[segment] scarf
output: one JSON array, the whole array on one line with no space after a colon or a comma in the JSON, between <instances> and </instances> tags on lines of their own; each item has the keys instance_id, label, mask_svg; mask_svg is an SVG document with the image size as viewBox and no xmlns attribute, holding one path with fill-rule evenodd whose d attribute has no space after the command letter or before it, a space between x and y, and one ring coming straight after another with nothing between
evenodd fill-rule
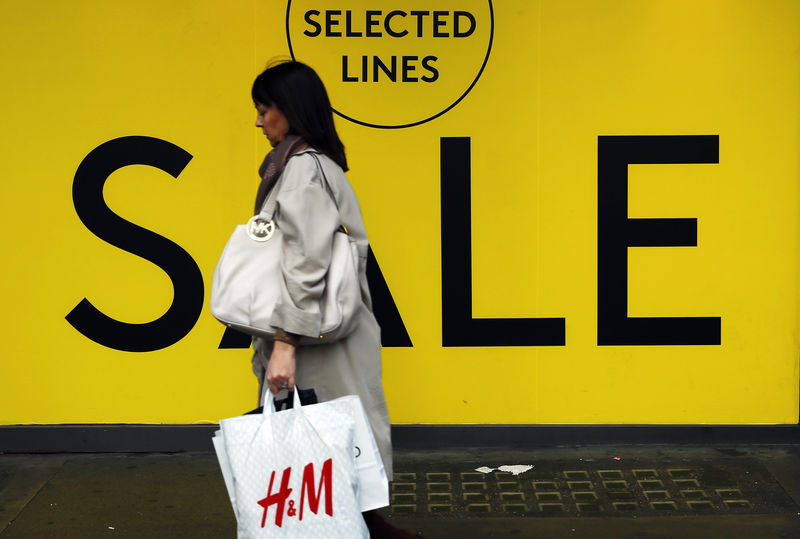
<instances>
[{"instance_id":1,"label":"scarf","mask_svg":"<svg viewBox=\"0 0 800 539\"><path fill-rule=\"evenodd\" d=\"M286 164L292 155L308 148L308 144L300 137L296 135L287 135L282 141L267 154L259 169L259 175L262 179L257 192L254 214L259 213L270 191L277 181L283 171Z\"/></svg>"}]
</instances>

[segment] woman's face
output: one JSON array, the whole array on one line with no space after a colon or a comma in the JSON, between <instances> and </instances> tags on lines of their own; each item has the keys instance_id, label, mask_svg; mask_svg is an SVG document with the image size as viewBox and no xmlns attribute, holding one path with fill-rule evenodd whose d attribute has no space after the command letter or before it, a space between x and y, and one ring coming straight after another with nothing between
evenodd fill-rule
<instances>
[{"instance_id":1,"label":"woman's face","mask_svg":"<svg viewBox=\"0 0 800 539\"><path fill-rule=\"evenodd\" d=\"M260 128L269 141L272 147L277 146L284 138L289 131L290 127L288 122L283 114L274 103L270 106L266 106L256 101L257 119L255 125Z\"/></svg>"}]
</instances>

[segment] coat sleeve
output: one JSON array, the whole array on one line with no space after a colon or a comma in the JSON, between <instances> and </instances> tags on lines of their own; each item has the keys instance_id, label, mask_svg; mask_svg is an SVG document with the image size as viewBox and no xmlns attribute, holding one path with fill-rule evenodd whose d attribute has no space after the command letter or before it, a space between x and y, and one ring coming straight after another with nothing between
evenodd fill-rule
<instances>
[{"instance_id":1,"label":"coat sleeve","mask_svg":"<svg viewBox=\"0 0 800 539\"><path fill-rule=\"evenodd\" d=\"M307 153L290 158L284 170L282 182L277 198L276 223L282 234L281 267L283 279L281 297L275 307L271 321L272 325L287 332L312 337L319 337L321 324L320 300L325 288L325 279L331 260L334 235L341 223L338 211L330 195L324 186L315 160Z\"/></svg>"}]
</instances>

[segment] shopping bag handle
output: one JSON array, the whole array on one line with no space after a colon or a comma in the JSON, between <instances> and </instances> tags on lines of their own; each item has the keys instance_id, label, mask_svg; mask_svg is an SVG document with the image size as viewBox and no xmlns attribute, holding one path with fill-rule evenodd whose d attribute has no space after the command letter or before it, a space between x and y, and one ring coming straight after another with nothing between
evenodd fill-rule
<instances>
[{"instance_id":1,"label":"shopping bag handle","mask_svg":"<svg viewBox=\"0 0 800 539\"><path fill-rule=\"evenodd\" d=\"M264 403L262 412L264 415L276 413L274 404L275 400L275 395L270 391L268 386L265 384L266 397L262 399ZM299 390L295 384L295 390L288 392L293 395L293 407L298 409L302 407L302 404L299 397Z\"/></svg>"}]
</instances>

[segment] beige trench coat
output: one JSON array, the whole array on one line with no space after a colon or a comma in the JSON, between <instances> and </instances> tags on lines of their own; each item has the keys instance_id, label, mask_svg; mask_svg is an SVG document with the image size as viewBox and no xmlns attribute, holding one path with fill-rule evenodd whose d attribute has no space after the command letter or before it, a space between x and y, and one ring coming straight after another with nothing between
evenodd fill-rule
<instances>
[{"instance_id":1,"label":"beige trench coat","mask_svg":"<svg viewBox=\"0 0 800 539\"><path fill-rule=\"evenodd\" d=\"M357 197L340 167L325 155L317 154L337 203L325 188L315 159L306 150L291 157L284 168L277 198L275 219L283 234L282 267L286 287L270 323L290 333L318 337L321 320L319 301L325 287L325 277L330 261L333 235L342 223L358 245L362 306L358 328L345 339L333 343L297 347L295 384L301 389L313 389L321 402L352 394L359 395L374 433L388 477L392 478L392 455L389 417L381 381L381 358L380 329L373 315L366 275L368 241ZM253 370L259 381L259 401L263 395L267 367L273 343L262 338L254 338Z\"/></svg>"}]
</instances>

